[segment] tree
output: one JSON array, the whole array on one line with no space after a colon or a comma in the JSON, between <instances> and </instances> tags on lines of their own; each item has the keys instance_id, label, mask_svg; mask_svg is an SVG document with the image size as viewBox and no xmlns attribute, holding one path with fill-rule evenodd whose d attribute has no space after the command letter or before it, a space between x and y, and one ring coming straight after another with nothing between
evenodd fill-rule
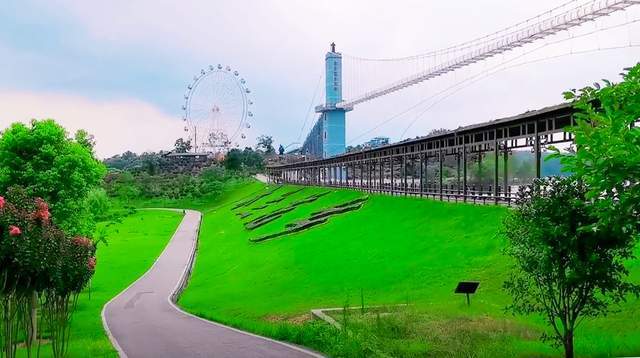
<instances>
[{"instance_id":1,"label":"tree","mask_svg":"<svg viewBox=\"0 0 640 358\"><path fill-rule=\"evenodd\" d=\"M582 89L565 92L565 98L574 101L576 125L569 130L575 135L576 153L562 154L556 148L554 157L560 157L565 170L574 173L584 181L588 188L587 198L595 203L600 221L594 225L594 229L613 226L631 240L637 237L640 227L640 129L635 122L640 118L640 63L634 67L627 69L622 73L623 81L617 84L603 79L603 85L597 83Z\"/></svg>"},{"instance_id":2,"label":"tree","mask_svg":"<svg viewBox=\"0 0 640 358\"><path fill-rule=\"evenodd\" d=\"M515 259L515 268L504 286L514 300L508 309L515 314L541 314L552 329L552 334L545 334L542 338L563 346L566 357L574 357L573 341L576 330L585 318L607 314L610 304L624 301L628 293L640 294L640 286L624 281L628 273L624 266L624 261L633 257L633 248L624 234L614 226L602 227L596 231L589 228L599 220L593 204L587 198L588 188L582 181L575 177L535 179L531 187L521 187L515 209L504 220L503 234L508 243L506 253Z\"/></svg>"},{"instance_id":3,"label":"tree","mask_svg":"<svg viewBox=\"0 0 640 358\"><path fill-rule=\"evenodd\" d=\"M267 155L274 154L275 150L273 146L273 137L271 136L262 135L258 137L258 142L256 148L264 150L264 151Z\"/></svg>"},{"instance_id":4,"label":"tree","mask_svg":"<svg viewBox=\"0 0 640 358\"><path fill-rule=\"evenodd\" d=\"M94 222L85 204L87 195L90 190L99 186L106 171L104 165L94 157L92 150L93 140L86 132L78 132L75 139L70 138L64 128L49 118L48 120L34 120L28 125L16 122L3 132L0 138L0 191L6 191L10 186L19 185L25 188L29 196L42 198L52 206L53 221L69 234L90 234L93 230Z\"/></svg>"},{"instance_id":5,"label":"tree","mask_svg":"<svg viewBox=\"0 0 640 358\"><path fill-rule=\"evenodd\" d=\"M241 168L242 162L242 151L238 150L240 149L232 149L226 154L224 162L225 168L229 169L230 170L237 170Z\"/></svg>"},{"instance_id":6,"label":"tree","mask_svg":"<svg viewBox=\"0 0 640 358\"><path fill-rule=\"evenodd\" d=\"M280 156L284 155L285 151L285 149L283 145L281 143L279 146L278 152Z\"/></svg>"},{"instance_id":7,"label":"tree","mask_svg":"<svg viewBox=\"0 0 640 358\"><path fill-rule=\"evenodd\" d=\"M86 130L81 129L76 132L76 133L74 137L76 142L82 146L89 150L93 153L93 151L95 147L95 137L87 132Z\"/></svg>"},{"instance_id":8,"label":"tree","mask_svg":"<svg viewBox=\"0 0 640 358\"><path fill-rule=\"evenodd\" d=\"M443 134L446 134L452 131L449 130L444 128L435 128L430 131L427 136L435 136Z\"/></svg>"},{"instance_id":9,"label":"tree","mask_svg":"<svg viewBox=\"0 0 640 358\"><path fill-rule=\"evenodd\" d=\"M234 148L229 151L225 157L224 164L225 168L231 170L238 170L244 168L248 169L251 171L256 171L262 169L264 160L261 154L248 147L242 151Z\"/></svg>"},{"instance_id":10,"label":"tree","mask_svg":"<svg viewBox=\"0 0 640 358\"><path fill-rule=\"evenodd\" d=\"M96 263L95 255L96 247L90 238L69 236L50 221L49 205L40 198L31 198L23 188L14 186L7 191L6 196L0 196L0 278L0 323L3 333L0 337L0 355L14 358L20 337L24 337L26 341L27 356L31 357L31 349L37 339L38 315L46 322L47 334L54 357L64 357L68 346L70 320L78 295L84 288L93 275ZM40 315L36 312L40 300Z\"/></svg>"},{"instance_id":11,"label":"tree","mask_svg":"<svg viewBox=\"0 0 640 358\"><path fill-rule=\"evenodd\" d=\"M182 138L178 138L175 142L174 146L176 154L177 153L186 153L190 151L192 149L191 140L186 141Z\"/></svg>"}]
</instances>

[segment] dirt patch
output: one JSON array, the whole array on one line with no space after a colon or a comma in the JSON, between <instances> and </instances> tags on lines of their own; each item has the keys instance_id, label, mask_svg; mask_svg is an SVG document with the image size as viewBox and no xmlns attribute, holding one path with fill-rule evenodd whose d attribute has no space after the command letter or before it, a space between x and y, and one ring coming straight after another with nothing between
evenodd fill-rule
<instances>
[{"instance_id":1,"label":"dirt patch","mask_svg":"<svg viewBox=\"0 0 640 358\"><path fill-rule=\"evenodd\" d=\"M289 192L283 194L278 198L267 201L266 203L269 204L277 203L282 201L288 197L305 189L306 188L299 188L299 189Z\"/></svg>"},{"instance_id":2,"label":"dirt patch","mask_svg":"<svg viewBox=\"0 0 640 358\"><path fill-rule=\"evenodd\" d=\"M264 193L259 194L251 198L243 200L236 202L232 209L233 210L250 205L263 198L272 194L278 190L282 188L282 186L278 186L273 189Z\"/></svg>"},{"instance_id":3,"label":"dirt patch","mask_svg":"<svg viewBox=\"0 0 640 358\"><path fill-rule=\"evenodd\" d=\"M326 223L331 216L337 215L360 209L364 203L368 200L368 197L363 197L312 213L307 219L285 224L285 230L271 234L252 239L249 241L256 243L261 242L308 229L321 224ZM277 217L280 217L280 213L276 211ZM298 201L304 203L305 199ZM267 221L276 220L274 218ZM259 224L263 225L264 223Z\"/></svg>"},{"instance_id":4,"label":"dirt patch","mask_svg":"<svg viewBox=\"0 0 640 358\"><path fill-rule=\"evenodd\" d=\"M263 317L263 321L264 320L271 323L287 323L295 325L302 325L313 320L311 314L307 313L294 316L274 315L270 315Z\"/></svg>"},{"instance_id":5,"label":"dirt patch","mask_svg":"<svg viewBox=\"0 0 640 358\"><path fill-rule=\"evenodd\" d=\"M313 202L325 195L329 194L329 192L324 192L322 193L314 194L300 200L296 201L292 203L287 207L281 208L269 213L261 215L246 223L245 224L245 229L252 230L265 224L275 220L282 216L282 214L286 213L293 210L298 206L309 203Z\"/></svg>"}]
</instances>

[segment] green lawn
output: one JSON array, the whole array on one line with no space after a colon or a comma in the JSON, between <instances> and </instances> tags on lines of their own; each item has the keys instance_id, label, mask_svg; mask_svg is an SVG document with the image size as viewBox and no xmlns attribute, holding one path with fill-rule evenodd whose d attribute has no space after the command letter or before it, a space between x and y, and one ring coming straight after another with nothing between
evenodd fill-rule
<instances>
[{"instance_id":1,"label":"green lawn","mask_svg":"<svg viewBox=\"0 0 640 358\"><path fill-rule=\"evenodd\" d=\"M69 357L117 357L116 353L104 331L101 316L102 309L105 304L149 269L166 245L173 234L182 218L182 213L162 211L149 210L137 212L124 218L121 223L117 223L106 227L108 245L100 244L97 253L98 264L91 283L90 296L88 289L80 295L75 313L73 314L69 352ZM44 344L41 348L42 356L50 356L50 348ZM104 228L108 223L100 223Z\"/></svg>"},{"instance_id":2,"label":"green lawn","mask_svg":"<svg viewBox=\"0 0 640 358\"><path fill-rule=\"evenodd\" d=\"M410 356L426 354L467 356L472 351L481 356L510 355L557 355L558 351L537 340L544 327L537 318L515 318L504 314L504 307L509 301L501 288L510 264L501 252L504 242L496 235L507 209L502 207L453 204L421 199L372 195L360 210L333 217L326 224L295 234L256 244L249 243L249 239L284 229L285 225L307 217L312 212L363 196L361 192L323 188L306 188L275 204L265 203L297 188L284 187L246 207L231 211L233 204L242 198L250 197L265 185L257 183L237 187L218 202L219 206L205 215L202 225L198 256L191 281L180 301L181 306L198 315L270 336L303 344L336 356L380 355L385 354ZM633 299L621 308L622 312L588 322L580 329L576 343L578 354L595 356L640 354L640 302ZM378 331L365 324L366 319L353 319L352 335L343 335L318 323L306 322L311 308L359 306L362 294L367 305L385 305L409 303L411 314L395 322L387 318L377 321ZM299 206L278 219L252 231L246 230L242 224L251 218L286 206L309 195L327 191L331 192L315 202ZM478 280L482 284L469 309L462 297L452 294L456 283L462 280ZM633 279L640 280L640 263L636 261L630 264ZM244 221L238 216L239 212L252 212Z\"/></svg>"}]
</instances>

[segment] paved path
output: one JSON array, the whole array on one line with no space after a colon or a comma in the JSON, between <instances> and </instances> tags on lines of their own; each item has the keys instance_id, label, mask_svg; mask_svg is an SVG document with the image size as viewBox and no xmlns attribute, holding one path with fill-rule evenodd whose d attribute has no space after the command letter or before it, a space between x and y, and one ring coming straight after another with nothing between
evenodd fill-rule
<instances>
[{"instance_id":1,"label":"paved path","mask_svg":"<svg viewBox=\"0 0 640 358\"><path fill-rule=\"evenodd\" d=\"M256 174L254 177L259 181L269 184L269 181L267 176L263 174Z\"/></svg>"},{"instance_id":2,"label":"paved path","mask_svg":"<svg viewBox=\"0 0 640 358\"><path fill-rule=\"evenodd\" d=\"M320 357L320 355L305 350L301 348L244 332L199 318L182 311L173 304L172 298L181 288L190 269L194 257L201 216L198 211L188 211L171 240L151 269L124 291L104 306L102 314L103 322L112 342L122 357L228 357L233 358L256 357Z\"/></svg>"}]
</instances>

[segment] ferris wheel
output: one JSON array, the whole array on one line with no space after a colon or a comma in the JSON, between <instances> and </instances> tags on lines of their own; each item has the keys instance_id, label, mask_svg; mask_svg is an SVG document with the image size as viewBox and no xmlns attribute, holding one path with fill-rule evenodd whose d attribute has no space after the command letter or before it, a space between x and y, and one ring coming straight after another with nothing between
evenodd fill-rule
<instances>
[{"instance_id":1,"label":"ferris wheel","mask_svg":"<svg viewBox=\"0 0 640 358\"><path fill-rule=\"evenodd\" d=\"M193 81L187 86L187 90L184 96L183 113L184 129L187 133L195 152L225 152L234 147L239 147L246 137L246 133L252 127L250 122L253 117L250 107L253 103L249 98L250 91L247 87L245 79L240 77L239 73L229 67L218 64L217 66L210 65L193 77Z\"/></svg>"}]
</instances>

